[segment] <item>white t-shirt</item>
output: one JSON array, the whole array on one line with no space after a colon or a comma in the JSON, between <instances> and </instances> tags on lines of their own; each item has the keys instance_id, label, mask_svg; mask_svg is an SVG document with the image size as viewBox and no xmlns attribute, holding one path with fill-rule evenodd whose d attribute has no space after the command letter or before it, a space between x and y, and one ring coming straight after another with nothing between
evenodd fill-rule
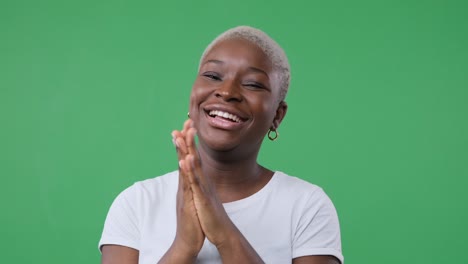
<instances>
[{"instance_id":1,"label":"white t-shirt","mask_svg":"<svg viewBox=\"0 0 468 264\"><path fill-rule=\"evenodd\" d=\"M222 204L230 218L256 251L265 263L291 263L293 258L311 255L331 255L343 262L339 224L335 208L331 201L321 188L298 178L289 176L281 172L275 172L271 180L258 192L246 198L236 201ZM176 197L178 186L178 170L165 175L136 183L122 192L114 201L107 216L99 246L110 244L125 246L139 250L139 264L153 264L158 262L169 248L175 238L176 226ZM217 248L206 239L197 259L197 263L222 263Z\"/></svg>"}]
</instances>

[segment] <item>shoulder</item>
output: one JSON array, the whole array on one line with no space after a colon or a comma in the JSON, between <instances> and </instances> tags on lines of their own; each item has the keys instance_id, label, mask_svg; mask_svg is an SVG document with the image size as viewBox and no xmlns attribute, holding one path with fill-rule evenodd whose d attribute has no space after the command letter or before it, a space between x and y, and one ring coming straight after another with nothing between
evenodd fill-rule
<instances>
[{"instance_id":1,"label":"shoulder","mask_svg":"<svg viewBox=\"0 0 468 264\"><path fill-rule=\"evenodd\" d=\"M140 202L147 200L161 199L161 198L170 196L176 193L178 184L178 171L173 171L163 175L148 179L136 182L130 186L120 193L117 199L127 199L134 200L136 199L141 200Z\"/></svg>"},{"instance_id":2,"label":"shoulder","mask_svg":"<svg viewBox=\"0 0 468 264\"><path fill-rule=\"evenodd\" d=\"M295 176L289 175L281 171L276 171L274 175L275 178L283 184L291 188L297 188L302 190L302 189L311 191L319 189L320 187L316 185L302 179Z\"/></svg>"},{"instance_id":3,"label":"shoulder","mask_svg":"<svg viewBox=\"0 0 468 264\"><path fill-rule=\"evenodd\" d=\"M316 185L297 177L289 175L278 170L275 174L275 181L277 181L276 186L276 191L287 194L293 196L300 196L302 199L304 196L311 197L322 198L326 196L323 190L320 186Z\"/></svg>"},{"instance_id":4,"label":"shoulder","mask_svg":"<svg viewBox=\"0 0 468 264\"><path fill-rule=\"evenodd\" d=\"M177 186L178 182L178 171L173 171L163 175L148 179L136 182L129 188L132 188L139 189L147 191L152 191L160 189L165 189L169 187Z\"/></svg>"},{"instance_id":5,"label":"shoulder","mask_svg":"<svg viewBox=\"0 0 468 264\"><path fill-rule=\"evenodd\" d=\"M153 222L154 214L170 215L171 208L175 208L175 200L178 183L178 172L174 171L154 178L141 181L135 183L120 193L114 200L108 212L99 246L106 245L121 245L136 249L140 248L141 236L146 232L146 227L145 222Z\"/></svg>"},{"instance_id":6,"label":"shoulder","mask_svg":"<svg viewBox=\"0 0 468 264\"><path fill-rule=\"evenodd\" d=\"M308 256L325 255L331 255L337 257L342 263L343 257L341 251L341 238L339 222L336 210L331 200L321 187L296 177L287 175L281 172L276 172L278 182L277 187L279 193L285 193L281 196L292 206L291 217L293 232L293 243L293 258ZM294 200L289 200L285 196L293 197Z\"/></svg>"},{"instance_id":7,"label":"shoulder","mask_svg":"<svg viewBox=\"0 0 468 264\"><path fill-rule=\"evenodd\" d=\"M283 172L276 171L274 178L276 182L273 195L277 197L276 202L282 204L286 203L290 204L295 212L313 212L326 211L328 214L335 215L336 211L334 205L329 197L321 187L304 180L297 177L288 175Z\"/></svg>"}]
</instances>

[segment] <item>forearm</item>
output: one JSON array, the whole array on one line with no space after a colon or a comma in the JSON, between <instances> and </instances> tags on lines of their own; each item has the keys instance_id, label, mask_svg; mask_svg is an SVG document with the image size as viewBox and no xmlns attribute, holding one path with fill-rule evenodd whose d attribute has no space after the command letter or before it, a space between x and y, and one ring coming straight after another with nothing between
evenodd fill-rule
<instances>
[{"instance_id":1,"label":"forearm","mask_svg":"<svg viewBox=\"0 0 468 264\"><path fill-rule=\"evenodd\" d=\"M188 264L195 263L197 255L195 254L188 253L184 250L183 250L174 243L164 255L158 263L159 264Z\"/></svg>"},{"instance_id":2,"label":"forearm","mask_svg":"<svg viewBox=\"0 0 468 264\"><path fill-rule=\"evenodd\" d=\"M236 229L233 235L229 236L227 240L217 247L222 259L222 263L225 264L251 263L254 264L260 263L264 263L261 258L240 231Z\"/></svg>"}]
</instances>

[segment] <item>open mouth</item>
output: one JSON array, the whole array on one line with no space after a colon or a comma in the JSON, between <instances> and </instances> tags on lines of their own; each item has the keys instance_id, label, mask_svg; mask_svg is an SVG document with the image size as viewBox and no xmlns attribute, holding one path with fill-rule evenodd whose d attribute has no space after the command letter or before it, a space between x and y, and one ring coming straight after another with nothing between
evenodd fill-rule
<instances>
[{"instance_id":1,"label":"open mouth","mask_svg":"<svg viewBox=\"0 0 468 264\"><path fill-rule=\"evenodd\" d=\"M208 112L208 114L210 117L217 118L228 121L236 123L241 123L242 121L242 120L239 116L226 112L218 110L212 110Z\"/></svg>"}]
</instances>

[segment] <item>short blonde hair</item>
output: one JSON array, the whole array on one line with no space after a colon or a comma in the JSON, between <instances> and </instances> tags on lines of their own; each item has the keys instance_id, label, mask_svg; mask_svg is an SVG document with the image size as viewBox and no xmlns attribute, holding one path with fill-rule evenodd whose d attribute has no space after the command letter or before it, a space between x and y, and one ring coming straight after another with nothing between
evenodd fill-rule
<instances>
[{"instance_id":1,"label":"short blonde hair","mask_svg":"<svg viewBox=\"0 0 468 264\"><path fill-rule=\"evenodd\" d=\"M260 48L272 62L273 68L277 75L280 87L280 101L285 99L290 83L290 66L286 55L283 49L270 37L264 32L255 28L247 26L238 26L224 32L214 39L205 49L200 59L199 68L200 69L202 61L215 45L222 41L230 39L244 39L254 44Z\"/></svg>"}]
</instances>

